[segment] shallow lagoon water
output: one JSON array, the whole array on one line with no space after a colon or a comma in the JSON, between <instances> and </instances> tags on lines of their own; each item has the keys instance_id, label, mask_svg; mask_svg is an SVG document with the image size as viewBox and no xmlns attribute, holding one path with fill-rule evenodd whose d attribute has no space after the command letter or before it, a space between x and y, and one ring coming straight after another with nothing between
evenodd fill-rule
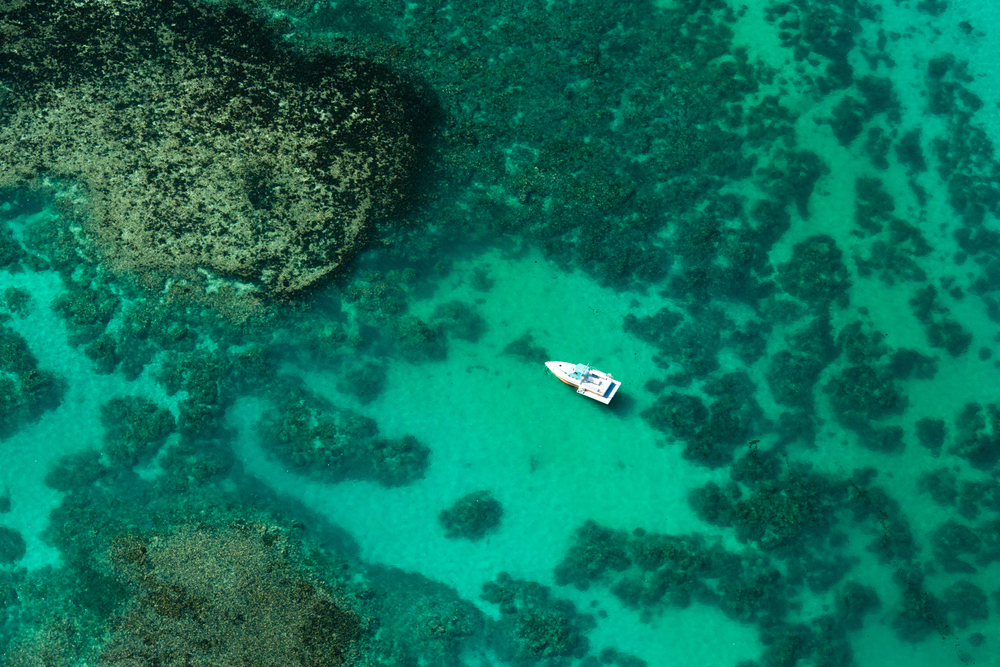
<instances>
[{"instance_id":1,"label":"shallow lagoon water","mask_svg":"<svg viewBox=\"0 0 1000 667\"><path fill-rule=\"evenodd\" d=\"M180 525L217 527L236 520L266 523L301 546L306 569L332 589L340 606L368 619L348 661L355 664L484 665L996 665L1000 499L997 381L996 189L1000 167L980 143L970 162L944 167L947 154L966 148L960 126L981 128L988 143L1000 140L992 66L1000 47L989 6L955 2L896 3L875 9L801 2L712 9L695 3L662 5L665 16L711 16L734 31L727 45L772 68L773 78L739 99L749 108L771 92L795 115L789 149L812 152L823 164L805 193L785 193L760 170L741 178L725 176L697 202L650 205L652 191L671 201L675 167L641 171L681 120L649 117L629 98L603 100L614 109L573 130L583 145L607 142L606 125L649 134L648 153L628 163L634 192L592 195L593 184L619 165L588 164L598 174L576 190L558 185L578 174L552 173L545 127L522 120L530 112L487 99L492 116L446 85L450 66L486 91L512 76L500 64L536 47L540 64L518 83L571 99L600 78L565 81L555 64L547 82L545 56L604 63L602 76L626 89L642 44L663 44L663 24L638 25L623 5L623 27L591 40L526 44L499 17L485 37L467 32L488 23L474 7L412 4L405 12L360 4L266 9L291 17L289 33L328 47L344 36L364 56L386 39L385 61L435 91L443 108L484 143L495 133L517 138L488 157L436 145L438 165L411 209L373 234L376 239L335 281L245 330L212 324L215 315L178 305L148 358L139 374L100 371L86 337L59 304L62 293L99 288L122 298L106 329L125 350L131 307L157 298L102 270L88 288L76 271L22 259L0 274L0 289L19 288L32 294L26 313L6 305L4 326L26 342L38 365L66 383L61 399L0 441L0 496L11 500L0 522L23 538L25 550L3 564L1 649L11 665L39 664L58 616L73 619L53 665L121 664L104 645L143 602L111 552L120 535L138 535L151 551ZM414 437L429 458L406 483L388 483L378 467L338 473L336 456L310 468L274 444L291 407L281 401L294 392L335 414L369 418L385 442ZM102 407L125 396L142 396L180 420L176 429L127 465L116 464ZM808 409L779 397L772 362L810 322L827 318L837 352L813 378ZM847 299L811 300L787 278L803 245L822 233L842 251ZM487 491L503 506L503 519L480 540L449 539L437 515L472 491ZM619 543L637 551L648 535L701 539L706 547L674 556L692 568L663 583L666 569L614 566ZM590 363L624 382L611 407L584 400L544 371L548 359ZM740 229L759 229L749 202L780 199L791 223L766 248L765 263L727 250ZM870 406L885 395L837 400L831 388L851 365L871 368L906 401L881 411ZM7 225L27 252L51 252L22 231L70 224L44 187L37 207L5 216ZM503 612L483 587L501 574L547 587L550 602L520 602L516 612ZM714 464L686 445L694 432L733 413L740 439ZM928 112L931 62L946 63L943 81L982 99L981 110ZM694 216L734 194L740 210L705 237L706 256L677 240ZM723 279L704 287L677 279L742 259L755 267L746 280L775 289L734 296ZM855 35L812 43L779 17L861 16ZM871 78L890 82L895 100L857 102L858 135L845 143L833 118L846 96L874 99ZM606 227L604 246L642 229L619 282L592 226L605 215L620 225ZM762 518L711 515L691 494L714 484ZM203 431L190 425L200 368L220 390ZM738 471L757 456L779 460L772 500ZM864 225L858 179L876 179L893 204ZM663 406L672 395L693 396L717 412L670 421ZM260 350L267 371L247 382L227 365L245 349ZM636 258L663 249L672 268L643 282ZM356 392L357 365L370 361L383 369L380 391ZM920 444L916 422L942 419L947 433L938 449ZM919 127L926 171L904 161L900 142ZM934 370L892 370L891 353L915 349ZM930 333L953 322L969 342L954 354ZM726 572L689 565L710 553L744 559ZM879 603L852 616L851 582L869 588ZM431 326L423 346L402 334L403 313ZM750 323L762 324L756 356L733 341ZM761 170L787 159L747 140ZM687 339L680 324L652 319L668 310L703 328ZM812 435L778 424L783 415L808 414ZM729 373L745 373L752 391L713 386ZM854 68L852 83L822 71L841 57ZM922 320L915 293L930 284L937 295ZM880 267L873 239L903 250ZM786 545L765 547L766 534L796 526ZM585 544L587 521L607 530L602 543ZM818 485L785 507L799 479ZM210 627L213 618L185 608L176 614ZM297 451L327 437L306 427ZM574 196L599 205L558 213ZM473 176L448 161L457 155L476 163ZM98 451L97 469L68 457ZM5 190L15 208L31 184ZM466 305L454 322L440 308L456 302ZM584 548L582 574L563 567ZM804 283L829 270L819 263L802 273ZM961 203L979 196L979 218ZM978 429L966 406L982 407ZM818 52L800 59L794 44ZM669 221L644 227L643 215ZM956 186L955 169L973 175Z\"/></svg>"}]
</instances>

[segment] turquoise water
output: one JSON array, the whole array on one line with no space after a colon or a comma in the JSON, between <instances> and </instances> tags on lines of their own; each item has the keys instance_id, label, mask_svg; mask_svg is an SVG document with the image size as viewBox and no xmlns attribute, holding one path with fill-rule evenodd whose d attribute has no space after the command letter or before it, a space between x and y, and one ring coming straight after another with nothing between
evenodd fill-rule
<instances>
[{"instance_id":1,"label":"turquoise water","mask_svg":"<svg viewBox=\"0 0 1000 667\"><path fill-rule=\"evenodd\" d=\"M323 122L286 138L252 111L226 76L164 63L182 85L161 87L153 61L170 40L250 62L264 28L240 12L199 29L179 21L161 26L156 49L141 29L115 29L102 2L68 14L108 43L141 46L101 66L90 48L73 51L44 31L0 45L0 220L0 665L741 665L996 665L1000 632L1000 402L997 397L1000 326L1000 185L996 11L986 4L926 0L871 6L847 1L734 4L690 1L673 3L524 3L514 7L460 2L275 4L252 7L300 59L317 50L378 63L361 88L388 91L352 109L376 117L360 131L285 69ZM391 137L392 151L351 183L370 204L385 189L407 193L365 219L364 239L312 266L314 246L258 240L293 237L314 222L296 187L321 200L323 179L355 168L326 154L325 137L351 131L359 154ZM592 364L624 383L609 407L578 396L544 369L548 359ZM290 297L274 288L275 263L316 268L318 279ZM144 27L183 4L136 3L120 10ZM143 235L163 215L178 234L174 247ZM5 35L17 22L26 3L0 3ZM48 50L60 56L42 68L18 59ZM198 103L217 114L208 125L190 111Z\"/></svg>"}]
</instances>

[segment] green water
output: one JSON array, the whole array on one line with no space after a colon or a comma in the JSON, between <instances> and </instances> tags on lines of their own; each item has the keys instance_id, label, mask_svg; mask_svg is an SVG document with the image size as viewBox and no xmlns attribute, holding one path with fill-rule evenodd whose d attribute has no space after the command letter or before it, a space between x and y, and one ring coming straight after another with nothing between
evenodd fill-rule
<instances>
[{"instance_id":1,"label":"green water","mask_svg":"<svg viewBox=\"0 0 1000 667\"><path fill-rule=\"evenodd\" d=\"M997 389L1000 324L1000 201L994 8L975 2L729 4L691 1L672 3L532 3L514 7L458 2L292 4L254 7L290 48L371 60L401 77L399 109L421 115L416 167L396 213L367 220L368 234L338 268L290 299L270 299L266 269L233 277L196 263L183 277L120 255L110 220L143 214L142 204L107 193L150 176L127 152L165 150L187 188L210 192L210 169L182 139L153 150L157 130L133 145L109 129L133 112L107 106L103 125L68 105L100 89L87 55L37 110L24 91L48 90L21 57L29 45L62 53L46 36L2 49L0 165L0 665L536 665L701 666L996 665L1000 600L1000 410ZM584 399L544 370L548 360L590 364L623 382L609 407ZM262 157L248 201L274 207L285 181L266 179L270 143L255 136ZM0 3L0 24L14 36L21 5ZM503 508L498 522L468 497L477 491ZM92 148L82 139L102 132L119 142ZM82 25L108 9L83 3ZM178 207L180 228L203 219ZM250 292L224 297L230 278Z\"/></svg>"}]
</instances>

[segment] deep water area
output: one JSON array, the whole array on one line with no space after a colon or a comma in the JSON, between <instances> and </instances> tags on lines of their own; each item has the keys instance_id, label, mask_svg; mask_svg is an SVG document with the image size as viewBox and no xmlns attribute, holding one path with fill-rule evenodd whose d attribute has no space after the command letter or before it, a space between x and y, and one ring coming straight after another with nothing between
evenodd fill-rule
<instances>
[{"instance_id":1,"label":"deep water area","mask_svg":"<svg viewBox=\"0 0 1000 667\"><path fill-rule=\"evenodd\" d=\"M982 0L635 0L527 0L510 4L463 0L0 0L0 667L945 667L1000 666L1000 91L1000 9ZM547 360L590 365L622 384L608 405L586 398L546 369Z\"/></svg>"}]
</instances>

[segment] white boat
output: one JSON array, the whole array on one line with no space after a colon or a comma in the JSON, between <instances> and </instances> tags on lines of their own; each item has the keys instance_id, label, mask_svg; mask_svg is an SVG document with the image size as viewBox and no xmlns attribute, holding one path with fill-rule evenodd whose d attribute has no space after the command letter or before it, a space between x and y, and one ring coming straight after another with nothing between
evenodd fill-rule
<instances>
[{"instance_id":1,"label":"white boat","mask_svg":"<svg viewBox=\"0 0 1000 667\"><path fill-rule=\"evenodd\" d=\"M585 364L577 364L555 361L549 361L544 364L556 377L566 384L575 387L578 393L598 401L604 404L609 404L621 385L620 381L615 380L611 375L590 367Z\"/></svg>"}]
</instances>

